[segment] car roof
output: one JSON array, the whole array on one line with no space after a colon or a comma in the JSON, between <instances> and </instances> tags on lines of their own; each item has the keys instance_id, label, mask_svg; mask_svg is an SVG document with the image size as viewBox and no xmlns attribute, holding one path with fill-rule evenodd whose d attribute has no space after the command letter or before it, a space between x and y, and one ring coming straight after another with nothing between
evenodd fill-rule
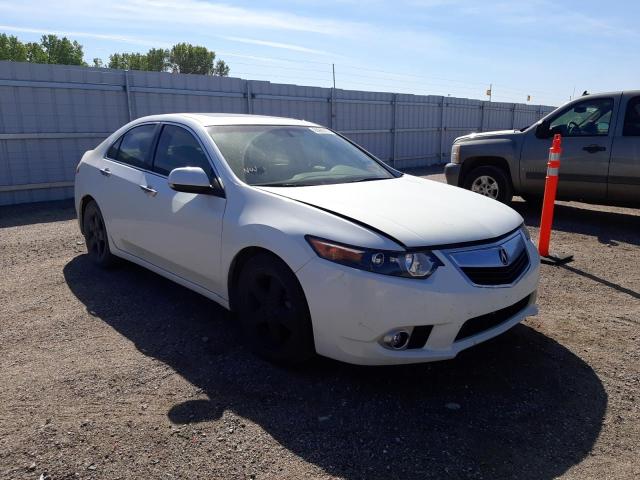
<instances>
[{"instance_id":1,"label":"car roof","mask_svg":"<svg viewBox=\"0 0 640 480\"><path fill-rule=\"evenodd\" d=\"M317 124L303 120L271 116L244 114L214 113L173 113L169 114L156 115L139 118L138 121L172 121L189 120L197 122L204 126L233 125L280 125L303 126L318 126Z\"/></svg>"}]
</instances>

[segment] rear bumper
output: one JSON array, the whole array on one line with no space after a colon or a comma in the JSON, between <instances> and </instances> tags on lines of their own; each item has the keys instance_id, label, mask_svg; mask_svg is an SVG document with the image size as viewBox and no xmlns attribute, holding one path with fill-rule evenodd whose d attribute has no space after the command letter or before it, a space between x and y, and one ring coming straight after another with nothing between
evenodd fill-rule
<instances>
[{"instance_id":1,"label":"rear bumper","mask_svg":"<svg viewBox=\"0 0 640 480\"><path fill-rule=\"evenodd\" d=\"M447 163L444 170L446 181L449 185L460 186L460 180L461 164Z\"/></svg>"},{"instance_id":2,"label":"rear bumper","mask_svg":"<svg viewBox=\"0 0 640 480\"><path fill-rule=\"evenodd\" d=\"M537 314L535 303L539 272L539 258L532 242L526 242L531 265L515 285L502 288L485 288L474 286L466 280L456 268L449 264L438 269L433 276L425 280L399 278L370 273L335 264L319 258L313 259L296 273L307 298L312 319L316 351L321 355L350 363L368 365L402 364L435 361L453 358L461 351L503 333L527 317ZM399 350L392 350L382 346L381 338L392 329L404 329L410 331L417 326L431 326L430 335L422 348ZM499 321L461 338L459 334L465 322L508 308L523 301L516 310L512 310Z\"/></svg>"}]
</instances>

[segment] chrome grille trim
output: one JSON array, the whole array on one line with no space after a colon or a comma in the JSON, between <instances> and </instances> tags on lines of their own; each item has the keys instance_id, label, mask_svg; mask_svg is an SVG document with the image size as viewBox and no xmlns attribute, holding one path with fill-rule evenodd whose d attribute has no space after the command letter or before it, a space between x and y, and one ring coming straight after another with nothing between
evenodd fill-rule
<instances>
[{"instance_id":1,"label":"chrome grille trim","mask_svg":"<svg viewBox=\"0 0 640 480\"><path fill-rule=\"evenodd\" d=\"M512 286L518 282L530 268L530 260L527 250L528 241L520 229L511 235L498 241L476 246L446 250L442 252L458 270L468 282L477 287L504 288Z\"/></svg>"}]
</instances>

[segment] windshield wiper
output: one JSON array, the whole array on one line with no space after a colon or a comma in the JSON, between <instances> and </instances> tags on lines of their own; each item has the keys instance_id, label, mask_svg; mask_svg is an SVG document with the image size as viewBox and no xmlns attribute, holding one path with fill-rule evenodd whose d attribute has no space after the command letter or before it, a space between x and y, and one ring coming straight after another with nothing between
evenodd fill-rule
<instances>
[{"instance_id":1,"label":"windshield wiper","mask_svg":"<svg viewBox=\"0 0 640 480\"><path fill-rule=\"evenodd\" d=\"M371 181L382 180L388 179L389 178L371 177L367 177L365 178L358 179L345 183L355 183Z\"/></svg>"},{"instance_id":2,"label":"windshield wiper","mask_svg":"<svg viewBox=\"0 0 640 480\"><path fill-rule=\"evenodd\" d=\"M289 183L284 182L282 183L277 182L273 183L253 184L253 186L260 187L260 186L269 187L291 187L312 186L317 185L319 184L305 183L293 183L289 182Z\"/></svg>"}]
</instances>

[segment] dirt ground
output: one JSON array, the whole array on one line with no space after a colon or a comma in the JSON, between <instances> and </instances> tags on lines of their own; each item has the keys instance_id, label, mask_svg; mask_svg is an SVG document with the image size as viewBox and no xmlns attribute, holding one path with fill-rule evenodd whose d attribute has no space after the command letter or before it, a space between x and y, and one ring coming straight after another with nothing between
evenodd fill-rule
<instances>
[{"instance_id":1,"label":"dirt ground","mask_svg":"<svg viewBox=\"0 0 640 480\"><path fill-rule=\"evenodd\" d=\"M325 479L627 479L640 478L640 211L563 202L558 207L552 249L575 254L575 261L564 267L543 266L539 295L540 314L499 337L465 352L453 361L402 367L355 367L321 359L301 370L284 369L259 360L245 349L232 316L210 301L141 268L126 263L112 271L99 271L88 262L71 202L53 203L0 208L0 479L172 479ZM514 203L537 238L538 216L518 201Z\"/></svg>"}]
</instances>

